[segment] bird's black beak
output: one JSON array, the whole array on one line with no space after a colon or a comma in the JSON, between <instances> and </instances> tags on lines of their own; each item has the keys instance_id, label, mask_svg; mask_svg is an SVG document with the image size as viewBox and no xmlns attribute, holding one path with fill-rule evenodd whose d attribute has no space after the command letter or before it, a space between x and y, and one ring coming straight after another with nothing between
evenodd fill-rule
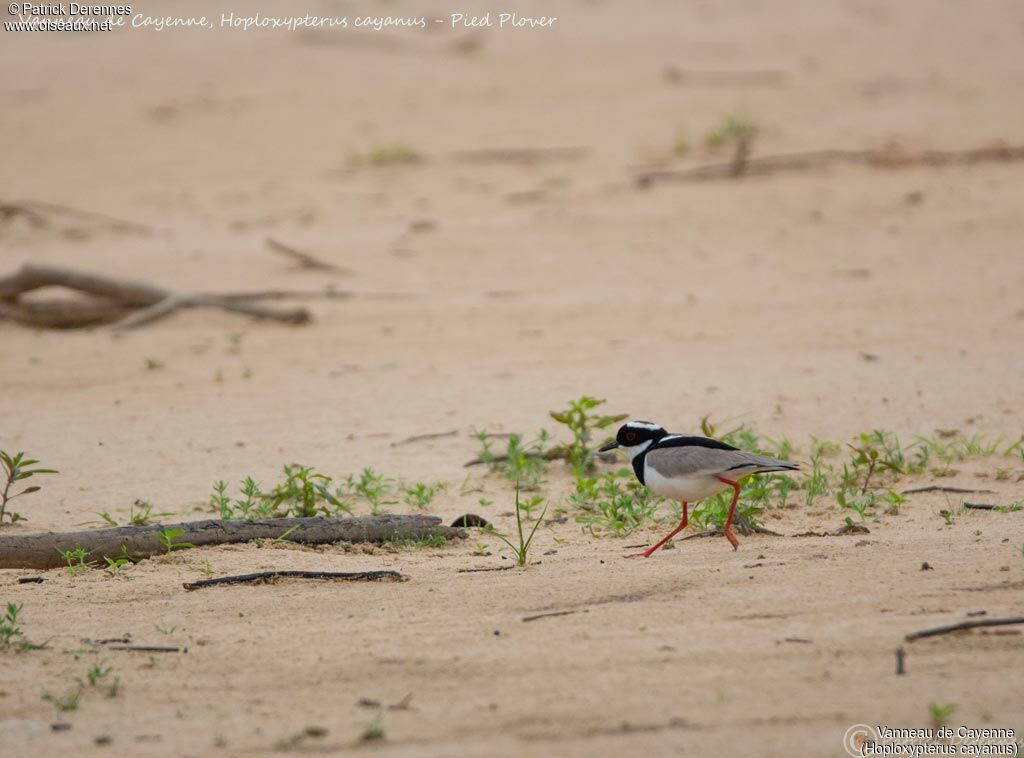
<instances>
[{"instance_id":1,"label":"bird's black beak","mask_svg":"<svg viewBox=\"0 0 1024 758\"><path fill-rule=\"evenodd\" d=\"M618 448L619 448L619 444L614 441L606 444L599 448L598 452L602 453L609 452Z\"/></svg>"}]
</instances>

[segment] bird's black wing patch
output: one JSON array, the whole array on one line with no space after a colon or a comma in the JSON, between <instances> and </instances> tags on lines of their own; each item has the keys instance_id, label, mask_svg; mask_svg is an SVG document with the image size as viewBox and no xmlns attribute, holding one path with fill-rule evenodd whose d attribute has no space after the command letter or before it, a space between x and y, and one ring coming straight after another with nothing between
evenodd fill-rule
<instances>
[{"instance_id":1,"label":"bird's black wing patch","mask_svg":"<svg viewBox=\"0 0 1024 758\"><path fill-rule=\"evenodd\" d=\"M670 435L659 440L654 444L648 448L648 452L654 449L659 449L671 447L701 447L725 450L737 450L739 449L718 440L697 436L678 436Z\"/></svg>"}]
</instances>

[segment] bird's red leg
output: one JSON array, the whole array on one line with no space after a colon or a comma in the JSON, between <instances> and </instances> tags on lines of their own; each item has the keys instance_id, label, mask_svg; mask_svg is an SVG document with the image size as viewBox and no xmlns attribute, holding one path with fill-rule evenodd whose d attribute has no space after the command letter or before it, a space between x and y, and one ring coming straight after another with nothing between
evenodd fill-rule
<instances>
[{"instance_id":1,"label":"bird's red leg","mask_svg":"<svg viewBox=\"0 0 1024 758\"><path fill-rule=\"evenodd\" d=\"M732 531L731 527L740 492L740 485L736 482L720 477L716 477L722 482L730 486L734 489L734 495L729 510L725 526L723 531L725 536L733 546L735 551L738 547L738 541Z\"/></svg>"},{"instance_id":2,"label":"bird's red leg","mask_svg":"<svg viewBox=\"0 0 1024 758\"><path fill-rule=\"evenodd\" d=\"M680 525L667 536L652 547L643 552L626 556L627 558L638 557L643 557L647 558L660 548L669 540L685 528L688 523L688 506L686 502L682 502L682 519Z\"/></svg>"}]
</instances>

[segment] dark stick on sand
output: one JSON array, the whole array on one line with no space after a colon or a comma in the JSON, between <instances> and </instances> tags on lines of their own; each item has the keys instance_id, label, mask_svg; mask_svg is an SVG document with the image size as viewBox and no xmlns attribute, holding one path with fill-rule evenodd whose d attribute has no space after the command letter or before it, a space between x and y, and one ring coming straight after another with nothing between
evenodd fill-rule
<instances>
[{"instance_id":1,"label":"dark stick on sand","mask_svg":"<svg viewBox=\"0 0 1024 758\"><path fill-rule=\"evenodd\" d=\"M295 579L358 581L406 581L407 577L396 571L336 572L284 570L286 571L272 571L222 577L200 581L183 583L183 587L188 591L214 586L250 583L272 583L281 578Z\"/></svg>"},{"instance_id":2,"label":"dark stick on sand","mask_svg":"<svg viewBox=\"0 0 1024 758\"><path fill-rule=\"evenodd\" d=\"M950 625L937 627L905 635L905 641L910 642L923 638L948 634L963 630L984 627L1024 624L1024 616L1000 619L986 619L971 621L965 621Z\"/></svg>"}]
</instances>

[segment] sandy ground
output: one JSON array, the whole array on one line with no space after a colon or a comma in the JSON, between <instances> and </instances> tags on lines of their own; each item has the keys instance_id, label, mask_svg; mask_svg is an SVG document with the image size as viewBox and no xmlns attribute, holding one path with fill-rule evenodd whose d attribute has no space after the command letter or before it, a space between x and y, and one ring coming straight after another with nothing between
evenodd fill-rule
<instances>
[{"instance_id":1,"label":"sandy ground","mask_svg":"<svg viewBox=\"0 0 1024 758\"><path fill-rule=\"evenodd\" d=\"M1024 123L1024 9L1016 2L746 2L560 3L554 29L349 32L131 30L95 35L2 33L2 199L48 200L132 220L152 228L141 235L62 213L39 229L16 217L0 222L2 271L29 261L84 267L185 289L338 288L353 294L344 302L314 302L315 323L293 329L206 310L185 313L115 340L105 330L45 334L0 322L0 448L32 452L62 473L17 507L31 519L4 532L70 528L143 498L174 514L202 510L215 479L274 479L282 463L300 461L337 476L370 466L398 478L452 483L431 509L446 519L480 506L458 493L476 429L528 432L551 423L546 412L585 392L609 399L608 408L695 432L701 417L736 418L806 449L809 435L840 441L877 427L911 438L942 428L1016 440L1024 426L1023 169L1019 164L891 171L846 167L730 182L635 188L631 177L644 166L690 166L706 160L700 139L728 113L747 113L766 127L755 152L880 147L893 140L909 149L967 148L1017 138ZM456 569L502 565L500 555L473 556L475 540L441 549L355 552L250 546L192 551L139 564L129 581L50 570L42 585L15 584L28 571L0 571L1 600L23 603L22 630L47 650L0 654L0 740L5 755L252 755L282 750L393 755L839 755L849 725L927 726L930 703L957 705L951 724L1022 729L1024 636L989 632L909 644L906 676L894 676L894 653L904 634L986 609L990 617L1020 615L1024 574L1022 514L960 511L954 495L921 494L860 537L746 537L736 553L721 539L689 540L647 561L624 561L625 548L657 534L594 540L571 522L539 531L535 565L521 571L459 574ZM341 570L397 568L412 578L405 584L289 584L182 591L206 561L218 575L274 568ZM96 662L112 665L122 684L116 699L88 687L67 731L53 732L47 693L61 695ZM1022 499L1019 458L971 461L941 484L994 489L998 503ZM585 157L529 164L465 163L452 154L465 148L586 147ZM836 528L844 516L830 498L768 514L766 524L786 535ZM322 15L441 15L464 8L338 1L301 8ZM783 77L766 83L666 81L665 66L701 69L773 69ZM181 657L63 652L129 632L137 643L188 645ZM298 271L265 247L268 235L352 269L348 276ZM382 145L408 145L425 157L413 166L353 166L352 157ZM483 513L507 531L512 493L500 479L471 473L495 504ZM377 714L361 697L395 705L411 694L410 707L380 714L386 738L370 747L358 739ZM214 16L242 8L188 2L142 13ZM394 447L409 435L452 430L457 436ZM569 478L554 467L547 491L556 502ZM671 155L680 132L696 145L688 158ZM262 14L298 13L292 5L260 2ZM524 616L567 609L577 613L525 622ZM543 16L545 4L519 3L520 13ZM959 511L951 527L936 512Z\"/></svg>"}]
</instances>

